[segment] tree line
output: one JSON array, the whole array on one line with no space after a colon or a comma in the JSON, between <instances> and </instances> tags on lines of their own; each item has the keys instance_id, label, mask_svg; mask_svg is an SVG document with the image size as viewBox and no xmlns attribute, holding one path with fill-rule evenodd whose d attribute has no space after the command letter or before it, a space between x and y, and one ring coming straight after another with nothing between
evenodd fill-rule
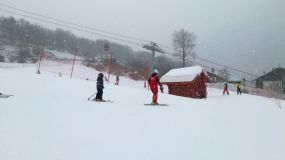
<instances>
[{"instance_id":1,"label":"tree line","mask_svg":"<svg viewBox=\"0 0 285 160\"><path fill-rule=\"evenodd\" d=\"M78 55L87 59L85 60L95 59L103 54L102 50L106 41L105 39L91 40L87 38L79 37L68 31L59 28L54 30L48 29L36 24L32 24L24 19L17 20L12 17L0 17L0 48L6 45L17 47L17 50L12 57L11 55L8 61L13 62L25 63L28 62L35 63L38 59L42 44L46 49L71 52L72 54L76 47L79 49ZM194 55L193 49L195 44L196 35L185 30L175 31L173 35L173 44L175 48L182 60L182 63L176 59L170 58L166 56L160 55L155 58L155 63L161 71L162 74L173 68L176 68L180 66L187 66L185 61L187 55ZM116 63L135 69L140 69L145 67L146 63L150 61L151 57L151 54L145 51L134 51L131 47L113 42L109 42L110 46L112 49L113 55L116 59ZM0 55L0 62L6 61L4 57Z\"/></svg>"}]
</instances>

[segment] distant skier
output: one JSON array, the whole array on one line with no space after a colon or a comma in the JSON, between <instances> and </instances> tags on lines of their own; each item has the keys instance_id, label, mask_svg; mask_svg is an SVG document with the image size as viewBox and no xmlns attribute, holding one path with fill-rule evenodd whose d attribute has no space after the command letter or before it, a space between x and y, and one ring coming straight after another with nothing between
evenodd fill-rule
<instances>
[{"instance_id":1,"label":"distant skier","mask_svg":"<svg viewBox=\"0 0 285 160\"><path fill-rule=\"evenodd\" d=\"M115 85L119 85L119 75L117 73L116 78L116 80Z\"/></svg>"},{"instance_id":2,"label":"distant skier","mask_svg":"<svg viewBox=\"0 0 285 160\"><path fill-rule=\"evenodd\" d=\"M224 82L224 85L223 96L226 92L227 94L228 96L229 94L228 90L228 86L227 82Z\"/></svg>"},{"instance_id":3,"label":"distant skier","mask_svg":"<svg viewBox=\"0 0 285 160\"><path fill-rule=\"evenodd\" d=\"M157 101L158 97L158 84L160 87L161 93L163 93L163 89L162 85L159 80L158 75L159 74L158 70L154 70L154 73L149 77L148 82L151 90L153 94L152 103L150 104L154 105L158 105Z\"/></svg>"},{"instance_id":4,"label":"distant skier","mask_svg":"<svg viewBox=\"0 0 285 160\"><path fill-rule=\"evenodd\" d=\"M237 95L239 95L240 94L241 96L241 87L240 82L237 82L236 86L237 90Z\"/></svg>"},{"instance_id":5,"label":"distant skier","mask_svg":"<svg viewBox=\"0 0 285 160\"><path fill-rule=\"evenodd\" d=\"M104 84L103 79L104 76L103 73L99 73L97 79L97 85L96 89L97 87L97 92L96 97L92 100L99 101L104 101L102 97L103 95Z\"/></svg>"}]
</instances>

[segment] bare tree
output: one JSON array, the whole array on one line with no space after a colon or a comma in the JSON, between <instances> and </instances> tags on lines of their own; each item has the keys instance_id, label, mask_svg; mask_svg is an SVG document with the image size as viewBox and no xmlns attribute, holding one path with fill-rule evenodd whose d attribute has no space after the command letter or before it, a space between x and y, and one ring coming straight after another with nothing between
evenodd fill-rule
<instances>
[{"instance_id":1,"label":"bare tree","mask_svg":"<svg viewBox=\"0 0 285 160\"><path fill-rule=\"evenodd\" d=\"M187 66L186 65L185 61L187 56L189 55L193 56L194 59L195 57L195 52L193 52L193 50L195 46L196 35L193 33L183 29L176 31L173 33L173 45L176 51L177 50L179 52L178 54L181 58L183 62L183 67Z\"/></svg>"}]
</instances>

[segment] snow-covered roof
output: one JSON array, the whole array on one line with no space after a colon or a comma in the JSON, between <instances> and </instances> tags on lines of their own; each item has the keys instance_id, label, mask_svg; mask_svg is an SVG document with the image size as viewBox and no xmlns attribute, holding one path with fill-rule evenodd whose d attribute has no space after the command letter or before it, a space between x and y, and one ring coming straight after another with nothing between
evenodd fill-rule
<instances>
[{"instance_id":1,"label":"snow-covered roof","mask_svg":"<svg viewBox=\"0 0 285 160\"><path fill-rule=\"evenodd\" d=\"M160 81L163 82L188 82L194 80L196 76L200 74L203 70L202 67L198 66L195 66L191 67L187 67L183 68L173 69L168 72L163 76L161 77Z\"/></svg>"}]
</instances>

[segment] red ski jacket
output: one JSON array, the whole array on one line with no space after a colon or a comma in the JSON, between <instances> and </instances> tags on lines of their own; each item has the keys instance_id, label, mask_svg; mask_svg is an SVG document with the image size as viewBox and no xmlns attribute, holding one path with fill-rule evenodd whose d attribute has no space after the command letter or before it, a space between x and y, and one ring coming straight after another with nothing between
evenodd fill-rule
<instances>
[{"instance_id":1,"label":"red ski jacket","mask_svg":"<svg viewBox=\"0 0 285 160\"><path fill-rule=\"evenodd\" d=\"M162 91L163 89L162 85L159 80L159 79L156 74L153 73L148 80L148 82L152 92L158 92L158 85L159 85L162 92L164 91Z\"/></svg>"}]
</instances>

